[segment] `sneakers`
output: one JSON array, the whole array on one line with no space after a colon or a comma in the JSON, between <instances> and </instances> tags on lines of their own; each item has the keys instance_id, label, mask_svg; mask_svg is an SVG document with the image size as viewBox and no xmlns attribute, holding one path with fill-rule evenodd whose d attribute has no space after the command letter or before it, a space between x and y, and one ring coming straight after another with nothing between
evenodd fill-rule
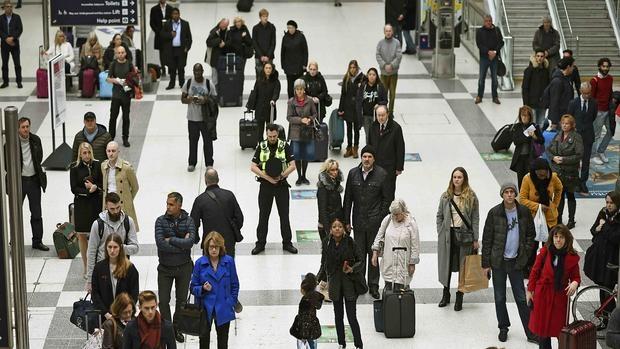
<instances>
[{"instance_id":1,"label":"sneakers","mask_svg":"<svg viewBox=\"0 0 620 349\"><path fill-rule=\"evenodd\" d=\"M597 165L603 165L604 163L604 162L601 157L600 154L595 154L591 159L591 161Z\"/></svg>"},{"instance_id":2,"label":"sneakers","mask_svg":"<svg viewBox=\"0 0 620 349\"><path fill-rule=\"evenodd\" d=\"M506 328L501 328L500 331L498 335L498 340L501 342L506 342L508 337L507 335L508 333L508 329Z\"/></svg>"},{"instance_id":3,"label":"sneakers","mask_svg":"<svg viewBox=\"0 0 620 349\"><path fill-rule=\"evenodd\" d=\"M601 160L605 163L608 163L609 161L609 160L604 153L599 153L598 155L600 159Z\"/></svg>"}]
</instances>

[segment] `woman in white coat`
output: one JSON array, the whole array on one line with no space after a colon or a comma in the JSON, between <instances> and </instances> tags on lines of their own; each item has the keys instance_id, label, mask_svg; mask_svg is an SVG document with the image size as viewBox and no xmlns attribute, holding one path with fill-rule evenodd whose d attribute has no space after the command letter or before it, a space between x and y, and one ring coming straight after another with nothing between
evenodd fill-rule
<instances>
[{"instance_id":1,"label":"woman in white coat","mask_svg":"<svg viewBox=\"0 0 620 349\"><path fill-rule=\"evenodd\" d=\"M381 273L385 282L385 288L392 289L392 282L396 288L402 288L409 285L415 270L415 265L419 263L420 244L419 239L419 233L417 223L408 210L405 202L401 199L396 199L391 203L389 208L390 214L384 218L372 246L373 254L371 262L373 266L377 266L379 255L383 254L381 266ZM394 251L393 247L405 247L406 251L398 250Z\"/></svg>"},{"instance_id":2,"label":"woman in white coat","mask_svg":"<svg viewBox=\"0 0 620 349\"><path fill-rule=\"evenodd\" d=\"M60 30L55 33L54 45L49 48L44 54L48 60L58 54L63 54L65 61L65 74L68 74L72 72L75 66L74 58L74 51L72 45L66 41L65 33Z\"/></svg>"}]
</instances>

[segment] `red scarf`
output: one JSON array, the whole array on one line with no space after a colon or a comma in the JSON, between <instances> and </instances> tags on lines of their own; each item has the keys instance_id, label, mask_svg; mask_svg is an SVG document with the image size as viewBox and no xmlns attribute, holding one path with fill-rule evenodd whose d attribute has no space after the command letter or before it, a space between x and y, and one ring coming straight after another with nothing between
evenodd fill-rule
<instances>
[{"instance_id":1,"label":"red scarf","mask_svg":"<svg viewBox=\"0 0 620 349\"><path fill-rule=\"evenodd\" d=\"M299 97L295 96L296 105L300 107L303 107L305 104L305 95L304 97L300 99Z\"/></svg>"},{"instance_id":2,"label":"red scarf","mask_svg":"<svg viewBox=\"0 0 620 349\"><path fill-rule=\"evenodd\" d=\"M139 314L137 320L138 327L140 339L140 349L161 349L160 337L161 339L161 314L157 311L154 319L152 323L148 323L146 319L142 313Z\"/></svg>"}]
</instances>

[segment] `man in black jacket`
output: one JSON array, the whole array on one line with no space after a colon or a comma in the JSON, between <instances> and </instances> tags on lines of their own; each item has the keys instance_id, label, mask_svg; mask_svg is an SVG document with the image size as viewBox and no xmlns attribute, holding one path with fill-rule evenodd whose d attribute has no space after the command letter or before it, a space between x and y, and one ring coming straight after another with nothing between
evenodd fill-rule
<instances>
[{"instance_id":1,"label":"man in black jacket","mask_svg":"<svg viewBox=\"0 0 620 349\"><path fill-rule=\"evenodd\" d=\"M361 164L351 169L348 174L346 185L343 205L344 209L344 221L348 232L353 228L355 242L362 253L365 266L368 261L368 281L369 292L373 298L379 299L379 269L369 262L372 255L372 246L382 220L389 212L388 208L390 204L390 194L386 171L375 164L376 152L372 146L367 145L362 149L361 156L362 160ZM353 213L352 221L354 226L351 226L351 213Z\"/></svg>"},{"instance_id":2,"label":"man in black jacket","mask_svg":"<svg viewBox=\"0 0 620 349\"><path fill-rule=\"evenodd\" d=\"M167 197L165 214L158 217L155 223L155 239L157 247L159 262L157 269L158 292L160 299L160 309L162 317L166 320L172 321L170 306L171 291L173 282L175 283L176 309L180 309L182 303L186 302L193 269L193 264L191 256L192 248L196 241L197 232L194 221L182 207L183 198L179 192L171 192ZM184 342L184 335L175 330L175 337L178 342Z\"/></svg>"},{"instance_id":3,"label":"man in black jacket","mask_svg":"<svg viewBox=\"0 0 620 349\"><path fill-rule=\"evenodd\" d=\"M124 331L123 340L123 349L140 349L150 347L154 348L157 343L153 335L160 332L159 344L158 348L177 349L173 325L169 320L163 319L157 309L157 296L153 291L147 290L141 292L138 297L140 312L136 318L128 323ZM155 320L161 324L154 324ZM146 332L141 331L146 328ZM143 339L143 335L148 337Z\"/></svg>"},{"instance_id":4,"label":"man in black jacket","mask_svg":"<svg viewBox=\"0 0 620 349\"><path fill-rule=\"evenodd\" d=\"M549 109L547 117L552 124L558 126L562 115L566 114L569 102L573 99L573 88L571 85L570 76L572 75L574 59L572 58L562 58L558 63L558 69L554 71L552 79L549 86Z\"/></svg>"},{"instance_id":5,"label":"man in black jacket","mask_svg":"<svg viewBox=\"0 0 620 349\"><path fill-rule=\"evenodd\" d=\"M22 201L28 196L29 206L31 214L30 222L32 231L32 248L47 252L50 248L42 243L43 231L43 227L41 203L41 190L45 192L47 185L47 177L42 168L41 163L43 159L43 152L41 140L38 136L30 132L31 120L26 117L20 117L18 121L18 131L21 149L20 155L21 159Z\"/></svg>"},{"instance_id":6,"label":"man in black jacket","mask_svg":"<svg viewBox=\"0 0 620 349\"><path fill-rule=\"evenodd\" d=\"M529 106L534 110L536 119L535 121L542 129L544 124L546 107L542 106L540 100L546 87L547 87L550 81L549 63L545 56L544 50L537 50L534 55L530 58L530 62L528 66L524 71L522 87L522 94L523 104Z\"/></svg>"},{"instance_id":7,"label":"man in black jacket","mask_svg":"<svg viewBox=\"0 0 620 349\"><path fill-rule=\"evenodd\" d=\"M160 50L163 54L165 62L169 69L170 81L165 90L170 90L174 88L176 77L178 72L179 86L183 87L185 80L185 73L184 69L186 64L188 52L191 48L192 42L192 37L190 27L188 22L180 18L180 12L178 8L173 8L171 15L171 20L165 23L160 34L161 40L161 48Z\"/></svg>"},{"instance_id":8,"label":"man in black jacket","mask_svg":"<svg viewBox=\"0 0 620 349\"><path fill-rule=\"evenodd\" d=\"M406 6L407 2L404 0L385 0L385 24L391 24L394 30L394 37L402 46L402 26L407 10Z\"/></svg>"},{"instance_id":9,"label":"man in black jacket","mask_svg":"<svg viewBox=\"0 0 620 349\"><path fill-rule=\"evenodd\" d=\"M497 77L498 58L500 51L504 44L503 38L499 29L494 26L491 15L488 14L484 16L484 25L476 30L476 43L479 50L480 63L479 64L480 69L479 72L477 96L475 100L476 105L482 101L485 87L485 83L487 72L490 67L491 73L492 87L492 96L494 104L500 104L498 97L497 90L498 86Z\"/></svg>"},{"instance_id":10,"label":"man in black jacket","mask_svg":"<svg viewBox=\"0 0 620 349\"><path fill-rule=\"evenodd\" d=\"M482 264L485 274L492 270L496 314L500 331L498 337L499 341L506 342L510 322L506 305L506 279L509 278L513 294L518 310L521 321L529 342L536 342L536 336L530 332L528 327L530 314L530 310L526 303L526 296L523 281L523 269L527 264L534 242L535 232L532 215L527 207L521 205L516 201L517 191L516 185L512 183L506 183L501 186L500 192L503 202L497 205L490 210L485 221L482 244Z\"/></svg>"},{"instance_id":11,"label":"man in black jacket","mask_svg":"<svg viewBox=\"0 0 620 349\"><path fill-rule=\"evenodd\" d=\"M80 143L87 142L92 146L95 159L101 162L105 161L107 158L106 150L107 144L113 139L107 131L106 127L97 123L95 113L88 111L84 116L84 128L75 134L72 149L73 151L72 160L77 159Z\"/></svg>"},{"instance_id":12,"label":"man in black jacket","mask_svg":"<svg viewBox=\"0 0 620 349\"><path fill-rule=\"evenodd\" d=\"M276 30L274 25L268 21L269 11L263 8L259 12L260 21L252 28L252 39L255 52L256 75L259 77L265 63L273 61L276 42Z\"/></svg>"},{"instance_id":13,"label":"man in black jacket","mask_svg":"<svg viewBox=\"0 0 620 349\"><path fill-rule=\"evenodd\" d=\"M573 70L570 76L569 77L570 83L571 81L571 86L574 86L575 91L579 94L581 83L579 71L577 66L576 63L573 63ZM567 49L563 51L563 58L573 58L573 51L569 49ZM555 66L550 66L550 70L552 70L552 74L555 69L557 69L557 65Z\"/></svg>"},{"instance_id":14,"label":"man in black jacket","mask_svg":"<svg viewBox=\"0 0 620 349\"><path fill-rule=\"evenodd\" d=\"M205 192L199 195L195 200L192 207L191 214L198 230L201 220L203 224L203 232L202 239L212 231L216 231L224 237L225 243L226 253L234 258L235 254L236 236L235 230L240 234L244 221L244 217L237 200L233 192L219 187L219 177L217 171L212 167L207 167L205 174L205 179L206 187Z\"/></svg>"},{"instance_id":15,"label":"man in black jacket","mask_svg":"<svg viewBox=\"0 0 620 349\"><path fill-rule=\"evenodd\" d=\"M167 4L165 0L159 0L159 3L151 8L150 13L150 26L153 31L155 35L154 42L154 49L159 50L159 54L162 76L165 75L165 60L163 56L163 52L161 49L161 39L160 35L164 24L171 19L171 15L173 7Z\"/></svg>"},{"instance_id":16,"label":"man in black jacket","mask_svg":"<svg viewBox=\"0 0 620 349\"><path fill-rule=\"evenodd\" d=\"M585 82L581 84L580 95L569 102L567 113L574 116L576 123L576 130L582 137L584 150L582 158L580 180L581 178L581 193L588 193L589 191L586 184L589 176L590 159L595 136L593 123L597 116L597 102L591 98L591 86L589 82Z\"/></svg>"},{"instance_id":17,"label":"man in black jacket","mask_svg":"<svg viewBox=\"0 0 620 349\"><path fill-rule=\"evenodd\" d=\"M229 24L229 20L223 17L218 23L218 25L209 32L209 35L206 41L207 48L207 52L205 55L205 62L208 62L212 70L211 80L216 87L218 84L218 74L217 69L220 56L228 52L231 48L226 43L230 41L227 38L229 30L228 28ZM211 49L211 53L209 58L209 49Z\"/></svg>"},{"instance_id":18,"label":"man in black jacket","mask_svg":"<svg viewBox=\"0 0 620 349\"><path fill-rule=\"evenodd\" d=\"M374 147L377 153L376 164L386 171L390 194L389 198L389 202L393 201L395 196L396 182L396 178L404 171L405 144L401 126L394 120L388 118L388 113L386 105L379 105L376 109L376 118L371 127L368 144Z\"/></svg>"},{"instance_id":19,"label":"man in black jacket","mask_svg":"<svg viewBox=\"0 0 620 349\"><path fill-rule=\"evenodd\" d=\"M4 1L4 14L0 15L0 48L2 63L2 82L0 88L4 88L8 87L9 79L8 71L9 55L11 55L14 63L16 78L16 83L18 88L22 88L22 80L20 58L20 48L19 39L23 31L23 28L20 16L14 13L12 5L9 0Z\"/></svg>"}]
</instances>

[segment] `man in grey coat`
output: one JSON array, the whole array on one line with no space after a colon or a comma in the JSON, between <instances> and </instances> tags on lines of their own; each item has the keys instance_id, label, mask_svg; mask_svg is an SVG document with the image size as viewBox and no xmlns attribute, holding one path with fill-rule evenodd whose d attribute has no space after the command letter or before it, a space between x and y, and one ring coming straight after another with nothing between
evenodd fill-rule
<instances>
[{"instance_id":1,"label":"man in grey coat","mask_svg":"<svg viewBox=\"0 0 620 349\"><path fill-rule=\"evenodd\" d=\"M551 73L560 59L560 37L558 31L553 28L551 18L547 15L542 18L542 24L534 34L532 45L534 52L541 50L545 53L545 58L549 61L550 73Z\"/></svg>"},{"instance_id":2,"label":"man in grey coat","mask_svg":"<svg viewBox=\"0 0 620 349\"><path fill-rule=\"evenodd\" d=\"M384 27L384 32L385 38L379 41L376 50L376 57L381 73L381 79L389 94L389 115L393 118L394 105L396 89L398 77L398 71L402 57L401 46L400 42L394 37L394 30L391 24L386 24Z\"/></svg>"}]
</instances>

